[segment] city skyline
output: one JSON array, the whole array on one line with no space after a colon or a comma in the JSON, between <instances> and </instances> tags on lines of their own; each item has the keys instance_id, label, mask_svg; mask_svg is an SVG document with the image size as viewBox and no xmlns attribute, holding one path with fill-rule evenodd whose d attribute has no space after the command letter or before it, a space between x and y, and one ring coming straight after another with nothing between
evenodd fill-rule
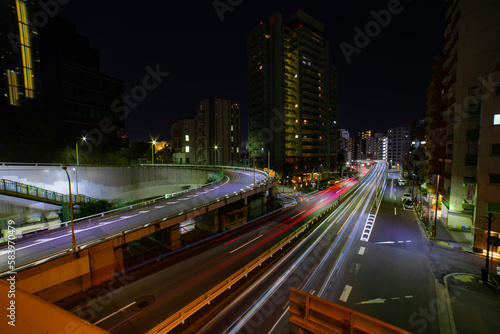
<instances>
[{"instance_id":1,"label":"city skyline","mask_svg":"<svg viewBox=\"0 0 500 334\"><path fill-rule=\"evenodd\" d=\"M219 2L209 2L193 9L178 3L168 5L169 11L162 11L164 5L156 5L156 11L150 11L148 6L138 8L110 3L100 4L97 12L95 3L75 1L59 7L63 18L75 24L79 34L90 39L91 45L101 51L101 71L118 77L125 81L125 94L130 95L135 86L142 85L143 78L150 72L155 71L164 75L163 80L140 101L132 101L130 111L125 120L125 130L121 133L129 136L131 140L148 140L152 136L170 140L169 128L177 118L195 116L198 101L213 96L221 96L241 102L242 118L242 139L246 140L248 116L246 38L253 27L261 21L268 21L271 13L282 12L287 16L299 8L325 24L325 36L330 42L331 61L338 69L338 116L339 128L345 128L354 133L362 128L371 127L378 131L384 131L390 128L409 125L425 113L427 88L432 70L433 55L442 48L445 7L447 3L393 1L363 2L352 5L317 2L241 3L235 6Z\"/></svg>"}]
</instances>

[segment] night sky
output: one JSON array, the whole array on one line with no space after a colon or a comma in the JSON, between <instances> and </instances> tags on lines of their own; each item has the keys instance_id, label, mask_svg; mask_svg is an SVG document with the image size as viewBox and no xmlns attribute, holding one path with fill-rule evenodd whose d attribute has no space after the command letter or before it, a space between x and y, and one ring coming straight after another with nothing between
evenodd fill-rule
<instances>
[{"instance_id":1,"label":"night sky","mask_svg":"<svg viewBox=\"0 0 500 334\"><path fill-rule=\"evenodd\" d=\"M176 119L195 115L198 102L210 96L219 96L240 102L244 127L242 131L245 140L247 135L247 50L246 45L248 33L261 21L268 22L271 13L280 12L287 16L300 8L326 25L324 36L329 40L331 59L338 69L338 122L340 128L347 128L353 134L363 128L372 128L382 132L389 128L408 125L426 113L426 91L432 71L433 55L443 48L446 4L445 0L296 1L269 1L219 0L221 4L233 3L232 10L224 12L222 22L214 7L214 0L198 1L154 1L148 0L128 2L113 0L73 0L60 8L63 18L75 24L79 34L90 39L91 46L100 50L101 71L125 80L125 93L129 94L134 87L141 84L149 66L170 74L127 116L124 133L132 140L149 140L151 136L164 140L170 138L170 127ZM397 14L391 14L390 22L373 33L368 44L352 55L349 64L340 47L342 42L355 46L355 26L364 31L367 23L375 20L370 11L378 12L398 3Z\"/></svg>"}]
</instances>

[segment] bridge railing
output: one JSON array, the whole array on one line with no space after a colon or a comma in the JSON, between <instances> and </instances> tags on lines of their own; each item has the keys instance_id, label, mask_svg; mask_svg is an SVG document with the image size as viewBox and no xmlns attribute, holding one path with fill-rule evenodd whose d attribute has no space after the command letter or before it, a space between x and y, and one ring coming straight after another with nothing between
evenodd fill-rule
<instances>
[{"instance_id":1,"label":"bridge railing","mask_svg":"<svg viewBox=\"0 0 500 334\"><path fill-rule=\"evenodd\" d=\"M61 193L55 192L45 189L11 180L0 179L0 194L4 194L18 197L30 199L57 204L69 203L69 196ZM97 199L84 195L77 194L79 195L72 194L72 199L74 203L79 202L89 202Z\"/></svg>"}]
</instances>

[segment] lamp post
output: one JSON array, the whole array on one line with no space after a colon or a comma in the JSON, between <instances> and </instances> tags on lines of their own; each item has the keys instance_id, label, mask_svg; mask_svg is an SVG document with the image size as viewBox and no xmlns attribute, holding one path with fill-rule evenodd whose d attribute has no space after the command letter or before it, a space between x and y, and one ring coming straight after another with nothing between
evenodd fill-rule
<instances>
[{"instance_id":1,"label":"lamp post","mask_svg":"<svg viewBox=\"0 0 500 334\"><path fill-rule=\"evenodd\" d=\"M156 142L154 139L152 142L152 164L154 164L154 158L155 148Z\"/></svg>"},{"instance_id":2,"label":"lamp post","mask_svg":"<svg viewBox=\"0 0 500 334\"><path fill-rule=\"evenodd\" d=\"M214 147L216 153L217 151L216 158L217 158L216 161L216 165L220 164L220 151L217 149L220 148L216 145Z\"/></svg>"},{"instance_id":3,"label":"lamp post","mask_svg":"<svg viewBox=\"0 0 500 334\"><path fill-rule=\"evenodd\" d=\"M84 137L80 139L77 141L75 147L76 145L76 150L77 162L77 166L79 166L79 143L83 141L85 142L86 141L86 137L84 135Z\"/></svg>"},{"instance_id":4,"label":"lamp post","mask_svg":"<svg viewBox=\"0 0 500 334\"><path fill-rule=\"evenodd\" d=\"M270 169L270 150L262 148L260 149L264 152L265 151L267 151L267 168L269 172Z\"/></svg>"},{"instance_id":5,"label":"lamp post","mask_svg":"<svg viewBox=\"0 0 500 334\"><path fill-rule=\"evenodd\" d=\"M69 184L69 188L70 214L71 219L72 237L72 252L73 252L77 251L76 246L76 241L74 229L73 210L72 196L71 191L71 182L69 174L66 166L63 166L62 169L66 172L68 179Z\"/></svg>"},{"instance_id":6,"label":"lamp post","mask_svg":"<svg viewBox=\"0 0 500 334\"><path fill-rule=\"evenodd\" d=\"M439 182L440 176L438 173L437 177L436 190L436 205L434 221L433 230L433 239L436 240L437 222L437 215L439 200Z\"/></svg>"}]
</instances>

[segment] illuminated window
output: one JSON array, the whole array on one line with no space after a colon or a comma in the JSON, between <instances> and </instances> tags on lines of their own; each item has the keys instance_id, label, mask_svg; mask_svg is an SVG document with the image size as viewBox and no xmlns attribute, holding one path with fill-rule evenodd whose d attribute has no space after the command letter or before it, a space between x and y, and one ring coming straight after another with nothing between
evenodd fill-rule
<instances>
[{"instance_id":1,"label":"illuminated window","mask_svg":"<svg viewBox=\"0 0 500 334\"><path fill-rule=\"evenodd\" d=\"M185 141L188 142L189 142L190 138L189 140L189 135L185 135Z\"/></svg>"},{"instance_id":2,"label":"illuminated window","mask_svg":"<svg viewBox=\"0 0 500 334\"><path fill-rule=\"evenodd\" d=\"M263 67L261 64L259 68L261 71Z\"/></svg>"},{"instance_id":3,"label":"illuminated window","mask_svg":"<svg viewBox=\"0 0 500 334\"><path fill-rule=\"evenodd\" d=\"M500 114L495 114L493 118L493 125L500 125Z\"/></svg>"},{"instance_id":4,"label":"illuminated window","mask_svg":"<svg viewBox=\"0 0 500 334\"><path fill-rule=\"evenodd\" d=\"M28 12L25 1L17 0L16 3L16 8L18 20L19 32L19 37L22 60L23 68L23 72L25 88L25 96L29 98L34 98L34 82L33 65L31 45L31 41L28 17Z\"/></svg>"},{"instance_id":5,"label":"illuminated window","mask_svg":"<svg viewBox=\"0 0 500 334\"><path fill-rule=\"evenodd\" d=\"M189 146L185 146L185 153L189 153L190 151L190 147Z\"/></svg>"},{"instance_id":6,"label":"illuminated window","mask_svg":"<svg viewBox=\"0 0 500 334\"><path fill-rule=\"evenodd\" d=\"M231 131L234 131L234 128L232 124L231 127Z\"/></svg>"}]
</instances>

